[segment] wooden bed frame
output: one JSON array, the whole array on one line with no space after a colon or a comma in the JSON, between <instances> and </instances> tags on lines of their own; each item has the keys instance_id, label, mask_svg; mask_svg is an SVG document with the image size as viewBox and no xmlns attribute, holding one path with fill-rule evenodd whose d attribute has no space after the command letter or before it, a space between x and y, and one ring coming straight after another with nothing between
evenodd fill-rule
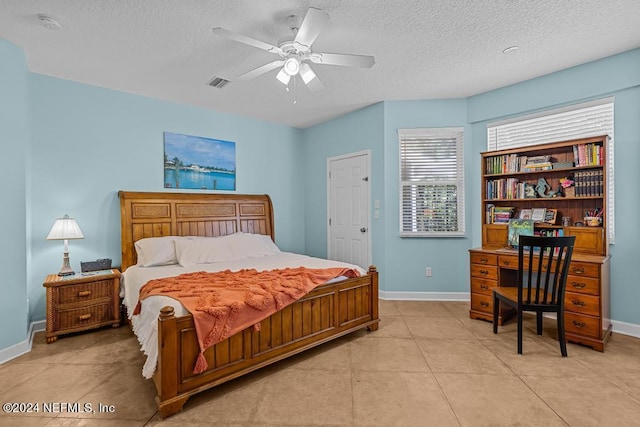
<instances>
[{"instance_id":1,"label":"wooden bed frame","mask_svg":"<svg viewBox=\"0 0 640 427\"><path fill-rule=\"evenodd\" d=\"M199 351L192 315L176 317L172 307L164 307L159 314L158 335L158 362L153 379L157 389L156 401L162 418L180 412L190 396L275 362L363 328L373 331L378 329L378 273L372 265L365 276L342 281L338 283L320 286L300 300L262 321L260 331L248 328L217 344L205 352L209 368L201 374L193 374L193 367ZM121 271L137 263L134 242L142 238L175 235L221 236L239 231L274 236L273 209L269 195L126 192L120 190L122 260Z\"/></svg>"}]
</instances>

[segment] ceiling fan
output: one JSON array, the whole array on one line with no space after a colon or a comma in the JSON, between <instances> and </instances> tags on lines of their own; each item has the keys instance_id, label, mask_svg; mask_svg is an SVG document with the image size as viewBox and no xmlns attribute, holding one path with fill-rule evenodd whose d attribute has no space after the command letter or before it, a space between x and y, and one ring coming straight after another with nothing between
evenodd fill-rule
<instances>
[{"instance_id":1,"label":"ceiling fan","mask_svg":"<svg viewBox=\"0 0 640 427\"><path fill-rule=\"evenodd\" d=\"M308 63L354 67L369 68L374 65L376 59L372 56L313 52L311 46L320 33L328 24L329 16L324 11L313 8L309 8L302 22L298 27L292 20L290 27L293 34L279 40L277 46L217 27L212 30L214 34L261 49L279 55L281 59L276 60L240 75L238 79L245 80L252 79L280 67L276 77L283 85L288 85L292 77L299 75L307 87L313 91L320 90L324 87Z\"/></svg>"}]
</instances>

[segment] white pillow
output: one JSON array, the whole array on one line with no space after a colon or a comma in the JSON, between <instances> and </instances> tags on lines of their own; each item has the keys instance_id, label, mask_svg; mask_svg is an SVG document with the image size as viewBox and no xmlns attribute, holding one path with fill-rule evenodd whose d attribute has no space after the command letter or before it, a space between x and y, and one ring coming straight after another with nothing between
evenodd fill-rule
<instances>
[{"instance_id":1,"label":"white pillow","mask_svg":"<svg viewBox=\"0 0 640 427\"><path fill-rule=\"evenodd\" d=\"M185 239L174 240L177 262L184 267L188 267L194 265L229 261L233 259L230 246L226 238L222 237L215 237L203 238Z\"/></svg>"},{"instance_id":2,"label":"white pillow","mask_svg":"<svg viewBox=\"0 0 640 427\"><path fill-rule=\"evenodd\" d=\"M135 247L137 255L137 265L145 267L174 264L178 263L175 250L174 241L181 238L177 236L166 236L164 237L143 238L135 242Z\"/></svg>"},{"instance_id":3,"label":"white pillow","mask_svg":"<svg viewBox=\"0 0 640 427\"><path fill-rule=\"evenodd\" d=\"M231 253L234 259L238 259L260 257L276 253L280 251L270 237L271 236L240 232L225 237L229 242Z\"/></svg>"}]
</instances>

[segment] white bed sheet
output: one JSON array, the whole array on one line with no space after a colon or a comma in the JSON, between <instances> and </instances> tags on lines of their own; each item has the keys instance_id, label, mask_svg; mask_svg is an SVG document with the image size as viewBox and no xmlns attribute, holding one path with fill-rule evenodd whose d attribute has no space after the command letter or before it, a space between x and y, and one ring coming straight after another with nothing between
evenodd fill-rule
<instances>
[{"instance_id":1,"label":"white bed sheet","mask_svg":"<svg viewBox=\"0 0 640 427\"><path fill-rule=\"evenodd\" d=\"M252 268L261 271L290 267L294 268L298 267L319 268L344 267L357 269L362 274L366 274L365 270L358 266L342 262L323 259L287 252L280 252L275 254L256 258L245 258L237 261L221 263L201 264L185 268L179 265L173 265L150 267L130 266L123 274L121 284L121 295L134 331L141 345L141 350L147 357L142 373L145 378L151 378L156 368L158 354L157 321L161 307L173 306L176 316L183 316L189 313L178 301L166 296L155 296L144 299L141 305L141 313L136 316L131 316L137 303L140 288L150 280L163 277L169 277L192 272L203 271L212 272L228 270L235 271L247 268ZM342 280L345 278L337 278L332 281Z\"/></svg>"}]
</instances>

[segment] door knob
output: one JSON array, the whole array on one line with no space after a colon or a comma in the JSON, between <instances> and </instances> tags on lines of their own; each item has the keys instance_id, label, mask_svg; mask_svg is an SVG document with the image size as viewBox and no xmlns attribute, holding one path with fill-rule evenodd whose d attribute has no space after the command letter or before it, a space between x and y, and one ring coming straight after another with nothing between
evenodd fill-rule
<instances>
[{"instance_id":1,"label":"door knob","mask_svg":"<svg viewBox=\"0 0 640 427\"><path fill-rule=\"evenodd\" d=\"M360 229L361 233L364 233L368 230L364 227L363 227Z\"/></svg>"}]
</instances>

